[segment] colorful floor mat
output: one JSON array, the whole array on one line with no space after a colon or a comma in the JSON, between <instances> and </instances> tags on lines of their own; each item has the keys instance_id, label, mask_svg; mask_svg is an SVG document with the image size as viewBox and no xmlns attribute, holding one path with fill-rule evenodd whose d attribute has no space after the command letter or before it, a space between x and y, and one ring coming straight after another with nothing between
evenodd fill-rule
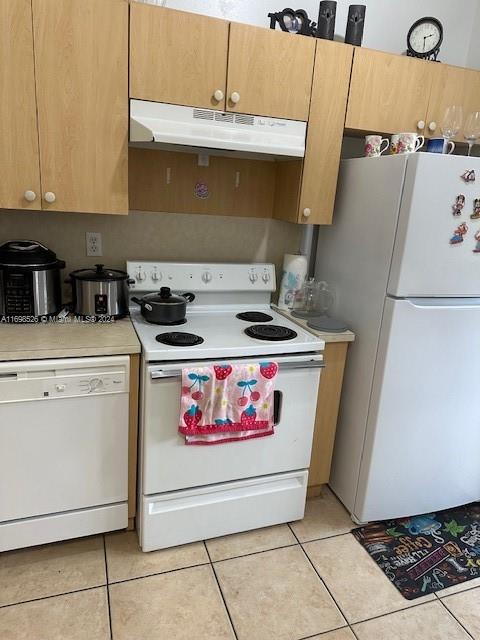
<instances>
[{"instance_id":1,"label":"colorful floor mat","mask_svg":"<svg viewBox=\"0 0 480 640\"><path fill-rule=\"evenodd\" d=\"M410 600L480 577L480 502L461 507L424 515L370 524L353 530L353 534L405 598Z\"/></svg>"}]
</instances>

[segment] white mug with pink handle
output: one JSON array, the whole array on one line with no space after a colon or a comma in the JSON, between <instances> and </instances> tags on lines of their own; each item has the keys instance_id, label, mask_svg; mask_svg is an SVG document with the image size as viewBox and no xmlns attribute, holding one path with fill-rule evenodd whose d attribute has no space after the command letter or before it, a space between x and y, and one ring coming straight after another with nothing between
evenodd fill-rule
<instances>
[{"instance_id":1,"label":"white mug with pink handle","mask_svg":"<svg viewBox=\"0 0 480 640\"><path fill-rule=\"evenodd\" d=\"M396 154L414 153L424 145L425 140L424 136L411 132L401 133L392 135L390 148L391 154L398 155Z\"/></svg>"}]
</instances>

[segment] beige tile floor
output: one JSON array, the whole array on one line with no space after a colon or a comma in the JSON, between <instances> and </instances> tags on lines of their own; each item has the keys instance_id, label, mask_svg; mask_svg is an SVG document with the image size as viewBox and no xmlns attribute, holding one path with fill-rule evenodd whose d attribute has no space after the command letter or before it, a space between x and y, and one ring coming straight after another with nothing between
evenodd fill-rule
<instances>
[{"instance_id":1,"label":"beige tile floor","mask_svg":"<svg viewBox=\"0 0 480 640\"><path fill-rule=\"evenodd\" d=\"M135 533L117 533L0 554L0 640L206 640L480 640L480 579L413 601L404 600L349 532L353 526L346 512L330 491L325 490L322 496L308 501L306 515L303 521L146 554L139 551Z\"/></svg>"}]
</instances>

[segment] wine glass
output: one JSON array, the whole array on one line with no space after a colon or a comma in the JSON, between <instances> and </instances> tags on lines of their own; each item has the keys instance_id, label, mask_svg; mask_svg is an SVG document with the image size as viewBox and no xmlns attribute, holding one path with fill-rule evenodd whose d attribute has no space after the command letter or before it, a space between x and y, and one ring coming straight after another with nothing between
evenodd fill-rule
<instances>
[{"instance_id":1,"label":"wine glass","mask_svg":"<svg viewBox=\"0 0 480 640\"><path fill-rule=\"evenodd\" d=\"M480 137L480 112L471 112L467 118L466 123L464 129L464 137L468 144L468 156L470 156L472 148Z\"/></svg>"},{"instance_id":2,"label":"wine glass","mask_svg":"<svg viewBox=\"0 0 480 640\"><path fill-rule=\"evenodd\" d=\"M463 123L463 108L457 105L453 105L446 108L444 116L441 124L441 128L444 141L443 153L446 153L449 140L453 140L459 132Z\"/></svg>"}]
</instances>

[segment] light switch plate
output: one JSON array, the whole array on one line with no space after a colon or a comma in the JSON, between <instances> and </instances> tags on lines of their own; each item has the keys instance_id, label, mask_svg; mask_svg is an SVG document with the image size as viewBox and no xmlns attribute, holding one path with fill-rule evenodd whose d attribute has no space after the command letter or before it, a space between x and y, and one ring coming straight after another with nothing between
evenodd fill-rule
<instances>
[{"instance_id":1,"label":"light switch plate","mask_svg":"<svg viewBox=\"0 0 480 640\"><path fill-rule=\"evenodd\" d=\"M92 257L100 257L103 255L102 248L102 234L98 232L86 232L86 255Z\"/></svg>"}]
</instances>

